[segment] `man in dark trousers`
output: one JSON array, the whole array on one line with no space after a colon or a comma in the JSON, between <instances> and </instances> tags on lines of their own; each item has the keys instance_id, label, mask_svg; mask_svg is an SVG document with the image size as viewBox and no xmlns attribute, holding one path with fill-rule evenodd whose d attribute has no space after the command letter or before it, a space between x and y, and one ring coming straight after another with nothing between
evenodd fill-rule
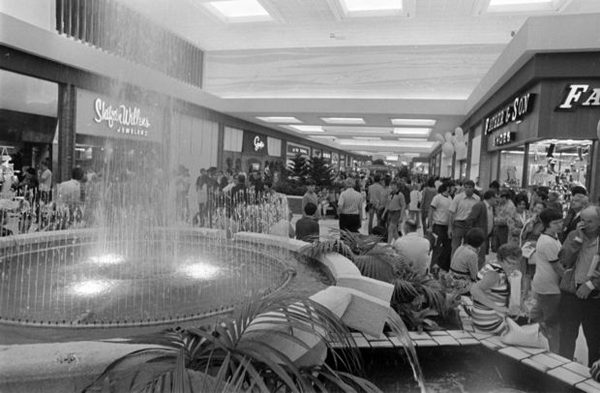
<instances>
[{"instance_id":1,"label":"man in dark trousers","mask_svg":"<svg viewBox=\"0 0 600 393\"><path fill-rule=\"evenodd\" d=\"M478 252L478 266L481 270L485 263L485 256L487 255L489 248L489 240L493 230L494 222L494 208L497 202L497 193L493 190L487 190L483 196L483 201L479 201L473 206L469 215L466 221L469 228L480 228L486 236L486 239L479 249Z\"/></svg>"}]
</instances>

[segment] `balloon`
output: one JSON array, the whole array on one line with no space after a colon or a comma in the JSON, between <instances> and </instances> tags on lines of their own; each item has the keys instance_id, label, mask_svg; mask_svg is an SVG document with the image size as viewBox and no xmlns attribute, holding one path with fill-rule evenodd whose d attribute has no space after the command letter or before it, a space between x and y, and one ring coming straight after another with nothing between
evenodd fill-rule
<instances>
[{"instance_id":1,"label":"balloon","mask_svg":"<svg viewBox=\"0 0 600 393\"><path fill-rule=\"evenodd\" d=\"M464 133L462 128L461 127L457 127L456 129L455 127L455 132L454 132L456 137L464 137Z\"/></svg>"},{"instance_id":2,"label":"balloon","mask_svg":"<svg viewBox=\"0 0 600 393\"><path fill-rule=\"evenodd\" d=\"M451 142L452 134L450 132L446 132L445 135L445 141L447 142Z\"/></svg>"},{"instance_id":3,"label":"balloon","mask_svg":"<svg viewBox=\"0 0 600 393\"><path fill-rule=\"evenodd\" d=\"M465 143L459 143L455 145L456 159L458 160L462 160L467 158L467 147Z\"/></svg>"},{"instance_id":4,"label":"balloon","mask_svg":"<svg viewBox=\"0 0 600 393\"><path fill-rule=\"evenodd\" d=\"M439 142L443 144L445 142L444 137L440 134L436 134L435 137Z\"/></svg>"},{"instance_id":5,"label":"balloon","mask_svg":"<svg viewBox=\"0 0 600 393\"><path fill-rule=\"evenodd\" d=\"M442 146L442 151L444 156L446 157L450 157L454 153L454 149L453 145L449 142L445 142Z\"/></svg>"},{"instance_id":6,"label":"balloon","mask_svg":"<svg viewBox=\"0 0 600 393\"><path fill-rule=\"evenodd\" d=\"M460 135L456 134L455 137L456 142L459 143L464 143L465 141L465 137L464 135Z\"/></svg>"}]
</instances>

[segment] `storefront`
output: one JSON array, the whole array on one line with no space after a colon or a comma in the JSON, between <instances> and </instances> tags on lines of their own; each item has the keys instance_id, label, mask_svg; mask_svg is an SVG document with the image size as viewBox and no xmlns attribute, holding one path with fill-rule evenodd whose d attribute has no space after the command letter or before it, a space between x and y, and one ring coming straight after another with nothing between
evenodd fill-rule
<instances>
[{"instance_id":1,"label":"storefront","mask_svg":"<svg viewBox=\"0 0 600 393\"><path fill-rule=\"evenodd\" d=\"M123 179L136 173L146 172L154 168L164 168L168 165L163 161L163 112L150 106L132 102L123 99L110 97L82 89L77 89L77 97L75 131L74 165L79 166L87 172L102 173L112 179Z\"/></svg>"},{"instance_id":2,"label":"storefront","mask_svg":"<svg viewBox=\"0 0 600 393\"><path fill-rule=\"evenodd\" d=\"M292 159L298 154L308 159L311 155L311 148L307 146L294 143L290 142L286 142L286 166L288 167L292 163Z\"/></svg>"},{"instance_id":3,"label":"storefront","mask_svg":"<svg viewBox=\"0 0 600 393\"><path fill-rule=\"evenodd\" d=\"M558 191L565 191L572 185L583 185L590 191L593 197L597 198L600 192L600 163L597 129L600 116L600 58L600 53L539 55L530 60L535 64L527 65L476 113L483 114L478 119L472 118L465 125L472 124L470 164L470 178L481 177L481 184L484 188L493 180L498 180L502 186L518 189L536 186L545 186ZM593 74L586 78L564 76L577 74L578 67L588 70L578 75ZM524 74L532 80L517 87L515 80L523 80ZM545 69L544 79L535 75L538 69ZM485 154L478 155L478 145ZM562 77L552 77L554 73Z\"/></svg>"}]
</instances>

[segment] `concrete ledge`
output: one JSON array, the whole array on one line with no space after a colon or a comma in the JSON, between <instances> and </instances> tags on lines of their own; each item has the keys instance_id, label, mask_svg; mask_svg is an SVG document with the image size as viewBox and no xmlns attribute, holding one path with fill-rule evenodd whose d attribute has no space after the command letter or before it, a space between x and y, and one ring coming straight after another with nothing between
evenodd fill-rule
<instances>
[{"instance_id":1,"label":"concrete ledge","mask_svg":"<svg viewBox=\"0 0 600 393\"><path fill-rule=\"evenodd\" d=\"M297 252L299 249L309 243L300 240L288 238L267 234L258 233L250 232L236 232L233 238L234 240L245 241L260 242L265 245L269 245L278 246L291 251Z\"/></svg>"},{"instance_id":2,"label":"concrete ledge","mask_svg":"<svg viewBox=\"0 0 600 393\"><path fill-rule=\"evenodd\" d=\"M393 295L394 285L367 277L350 275L343 275L336 277L336 285L340 287L345 287L354 289L362 292L366 294L377 298L389 304Z\"/></svg>"},{"instance_id":3,"label":"concrete ledge","mask_svg":"<svg viewBox=\"0 0 600 393\"><path fill-rule=\"evenodd\" d=\"M319 257L318 260L326 266L329 270L335 279L342 276L347 276L362 277L361 273L354 263L345 257L337 253L329 253Z\"/></svg>"}]
</instances>

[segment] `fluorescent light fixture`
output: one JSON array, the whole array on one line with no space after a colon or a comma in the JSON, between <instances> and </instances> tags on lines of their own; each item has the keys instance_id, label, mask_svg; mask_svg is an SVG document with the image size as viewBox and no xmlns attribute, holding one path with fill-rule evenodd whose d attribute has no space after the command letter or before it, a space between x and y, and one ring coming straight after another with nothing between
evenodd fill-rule
<instances>
[{"instance_id":1,"label":"fluorescent light fixture","mask_svg":"<svg viewBox=\"0 0 600 393\"><path fill-rule=\"evenodd\" d=\"M397 138L398 141L403 142L426 142L429 140L426 138Z\"/></svg>"},{"instance_id":2,"label":"fluorescent light fixture","mask_svg":"<svg viewBox=\"0 0 600 393\"><path fill-rule=\"evenodd\" d=\"M421 136L428 137L431 131L431 128L406 127L394 127L393 132L393 134L397 135L410 136L408 135L415 136Z\"/></svg>"},{"instance_id":3,"label":"fluorescent light fixture","mask_svg":"<svg viewBox=\"0 0 600 393\"><path fill-rule=\"evenodd\" d=\"M396 155L392 155L390 156L386 156L385 160L388 161L398 161L398 156Z\"/></svg>"},{"instance_id":4,"label":"fluorescent light fixture","mask_svg":"<svg viewBox=\"0 0 600 393\"><path fill-rule=\"evenodd\" d=\"M230 22L241 22L262 21L271 20L272 18L264 7L256 0L228 0L224 1L212 1L203 4L206 8L221 19Z\"/></svg>"},{"instance_id":5,"label":"fluorescent light fixture","mask_svg":"<svg viewBox=\"0 0 600 393\"><path fill-rule=\"evenodd\" d=\"M340 0L342 6L346 12L378 11L402 11L403 1L401 0Z\"/></svg>"},{"instance_id":6,"label":"fluorescent light fixture","mask_svg":"<svg viewBox=\"0 0 600 393\"><path fill-rule=\"evenodd\" d=\"M489 7L500 6L516 5L533 4L548 3L552 3L552 0L490 0L489 3Z\"/></svg>"},{"instance_id":7,"label":"fluorescent light fixture","mask_svg":"<svg viewBox=\"0 0 600 393\"><path fill-rule=\"evenodd\" d=\"M353 139L357 140L372 141L381 140L381 138L379 137L353 137Z\"/></svg>"},{"instance_id":8,"label":"fluorescent light fixture","mask_svg":"<svg viewBox=\"0 0 600 393\"><path fill-rule=\"evenodd\" d=\"M258 119L265 122L274 123L294 123L298 124L303 122L294 117L289 117L279 116L281 117L275 116L268 116L266 117L255 117Z\"/></svg>"},{"instance_id":9,"label":"fluorescent light fixture","mask_svg":"<svg viewBox=\"0 0 600 393\"><path fill-rule=\"evenodd\" d=\"M532 12L557 12L562 10L571 0L489 0L489 3L484 11L491 13L509 13ZM482 0L480 0L480 4L479 7L485 7L486 3Z\"/></svg>"},{"instance_id":10,"label":"fluorescent light fixture","mask_svg":"<svg viewBox=\"0 0 600 393\"><path fill-rule=\"evenodd\" d=\"M338 140L339 145L351 146L370 147L393 148L405 148L430 149L436 145L436 142L432 141L423 142L403 141L402 142L398 141L383 140L381 141L363 141L351 139L342 139Z\"/></svg>"},{"instance_id":11,"label":"fluorescent light fixture","mask_svg":"<svg viewBox=\"0 0 600 393\"><path fill-rule=\"evenodd\" d=\"M340 124L357 125L361 125L365 124L365 122L363 118L352 118L332 117L328 117L324 118L320 118L326 123L331 124Z\"/></svg>"},{"instance_id":12,"label":"fluorescent light fixture","mask_svg":"<svg viewBox=\"0 0 600 393\"><path fill-rule=\"evenodd\" d=\"M391 119L391 121L394 126L414 126L418 127L423 126L433 126L436 124L436 120L432 119L410 119L395 118Z\"/></svg>"},{"instance_id":13,"label":"fluorescent light fixture","mask_svg":"<svg viewBox=\"0 0 600 393\"><path fill-rule=\"evenodd\" d=\"M297 131L304 132L325 132L325 131L322 126L318 125L289 125L287 126Z\"/></svg>"},{"instance_id":14,"label":"fluorescent light fixture","mask_svg":"<svg viewBox=\"0 0 600 393\"><path fill-rule=\"evenodd\" d=\"M310 135L309 138L316 139L326 139L334 141L336 138L336 137L329 135Z\"/></svg>"}]
</instances>

